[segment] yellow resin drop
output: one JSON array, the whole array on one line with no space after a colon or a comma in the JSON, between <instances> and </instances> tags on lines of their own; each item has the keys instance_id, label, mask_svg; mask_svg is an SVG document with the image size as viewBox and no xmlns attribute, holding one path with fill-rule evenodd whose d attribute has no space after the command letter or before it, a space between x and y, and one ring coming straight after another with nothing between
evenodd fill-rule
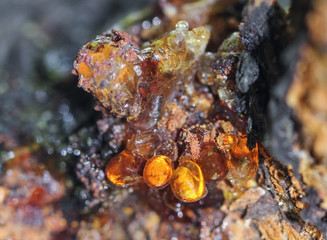
<instances>
[{"instance_id":1,"label":"yellow resin drop","mask_svg":"<svg viewBox=\"0 0 327 240\"><path fill-rule=\"evenodd\" d=\"M162 155L158 155L148 160L145 166L143 173L143 178L145 182L149 187L154 188L162 188L166 186L170 181L172 177L173 171L172 165L172 161L171 159L167 157Z\"/></svg>"},{"instance_id":2,"label":"yellow resin drop","mask_svg":"<svg viewBox=\"0 0 327 240\"><path fill-rule=\"evenodd\" d=\"M187 202L194 202L199 200L203 198L207 193L203 176L202 172L200 168L196 163L191 160L184 159L179 161L181 162L175 171L174 171L171 182L171 187L172 191L176 198L182 201Z\"/></svg>"},{"instance_id":3,"label":"yellow resin drop","mask_svg":"<svg viewBox=\"0 0 327 240\"><path fill-rule=\"evenodd\" d=\"M115 185L122 186L127 186L135 184L139 182L141 177L138 173L141 164L141 160L137 158L136 158L130 153L126 151L123 151L110 160L107 165L105 170L108 180Z\"/></svg>"},{"instance_id":4,"label":"yellow resin drop","mask_svg":"<svg viewBox=\"0 0 327 240\"><path fill-rule=\"evenodd\" d=\"M229 172L227 178L232 185L224 187L224 198L230 201L238 197L244 193L251 185L255 179L257 173L258 167L258 144L251 150L247 147L247 138L244 136L238 136L231 134L229 134L223 137L223 144L226 149L228 149L230 155L229 168Z\"/></svg>"}]
</instances>

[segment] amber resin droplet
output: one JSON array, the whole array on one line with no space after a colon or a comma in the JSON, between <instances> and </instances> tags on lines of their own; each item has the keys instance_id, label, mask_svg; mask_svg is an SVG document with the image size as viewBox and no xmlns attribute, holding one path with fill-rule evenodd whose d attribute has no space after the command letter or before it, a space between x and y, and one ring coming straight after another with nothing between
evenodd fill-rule
<instances>
[{"instance_id":1,"label":"amber resin droplet","mask_svg":"<svg viewBox=\"0 0 327 240\"><path fill-rule=\"evenodd\" d=\"M153 156L156 149L159 145L160 143L160 139L158 135L154 133L143 133L141 134L135 134L131 136L128 140L126 148L129 151L134 155L140 156L145 158L149 158Z\"/></svg>"},{"instance_id":2,"label":"amber resin droplet","mask_svg":"<svg viewBox=\"0 0 327 240\"><path fill-rule=\"evenodd\" d=\"M175 197L182 201L187 202L194 202L199 200L205 196L207 192L202 172L199 166L193 161L188 158L179 159L180 163L176 170L174 171L171 182L171 187L173 194L174 192Z\"/></svg>"},{"instance_id":3,"label":"amber resin droplet","mask_svg":"<svg viewBox=\"0 0 327 240\"><path fill-rule=\"evenodd\" d=\"M123 151L110 160L107 165L105 170L107 178L109 179L109 181L115 185L122 186L127 186L135 184L139 182L141 178L142 177L138 174L141 163L141 159L137 158L136 158L130 153L126 151Z\"/></svg>"},{"instance_id":4,"label":"amber resin droplet","mask_svg":"<svg viewBox=\"0 0 327 240\"><path fill-rule=\"evenodd\" d=\"M245 179L249 179L255 177L258 167L258 148L257 144L251 151L248 147L247 144L247 138L243 137L244 138L237 138L237 139L236 143L232 145L230 150L232 158L231 161L231 166L239 172L238 174L243 173L243 175Z\"/></svg>"},{"instance_id":5,"label":"amber resin droplet","mask_svg":"<svg viewBox=\"0 0 327 240\"><path fill-rule=\"evenodd\" d=\"M211 145L208 145L203 148L202 149L199 155L199 158L195 160L202 170L205 181L218 181L223 180L226 176L228 172L228 165L227 167L228 160L224 155L223 153L218 152L218 151L215 147Z\"/></svg>"},{"instance_id":6,"label":"amber resin droplet","mask_svg":"<svg viewBox=\"0 0 327 240\"><path fill-rule=\"evenodd\" d=\"M173 171L172 165L172 161L171 159L167 157L162 155L158 155L148 160L145 166L143 173L143 178L145 182L149 187L154 188L162 188L166 186L170 181L172 177Z\"/></svg>"}]
</instances>

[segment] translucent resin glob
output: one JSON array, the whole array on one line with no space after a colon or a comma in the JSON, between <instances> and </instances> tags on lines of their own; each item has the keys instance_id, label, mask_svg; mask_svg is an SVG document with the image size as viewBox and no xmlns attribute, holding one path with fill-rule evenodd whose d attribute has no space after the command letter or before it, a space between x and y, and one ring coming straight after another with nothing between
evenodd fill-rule
<instances>
[{"instance_id":1,"label":"translucent resin glob","mask_svg":"<svg viewBox=\"0 0 327 240\"><path fill-rule=\"evenodd\" d=\"M197 163L200 167L203 173L204 179L209 182L212 181L216 181L223 180L226 176L228 172L228 160L224 155L223 153L218 152L218 151L216 147L211 145L207 145L201 150L199 158L196 161Z\"/></svg>"},{"instance_id":2,"label":"translucent resin glob","mask_svg":"<svg viewBox=\"0 0 327 240\"><path fill-rule=\"evenodd\" d=\"M143 172L143 178L145 182L149 187L156 188L162 188L169 184L170 181L172 177L173 171L172 163L171 159L165 156L161 155L152 158L147 161Z\"/></svg>"},{"instance_id":3,"label":"translucent resin glob","mask_svg":"<svg viewBox=\"0 0 327 240\"><path fill-rule=\"evenodd\" d=\"M199 200L205 196L207 192L201 168L193 161L189 158L180 159L179 165L174 172L171 182L171 189L175 196L180 200L186 202L194 202Z\"/></svg>"},{"instance_id":4,"label":"translucent resin glob","mask_svg":"<svg viewBox=\"0 0 327 240\"><path fill-rule=\"evenodd\" d=\"M204 51L208 41L210 33L208 29L204 27L195 28L189 31L187 22L182 21L176 24L176 29L154 41L147 47L140 49L137 44L129 34L113 31L110 35L102 36L87 44L81 49L75 61L74 66L75 70L80 77L79 85L87 91L92 93L104 107L110 109L112 113L119 117L126 117L130 122L134 122L134 127L144 129L152 128L160 116L167 100L173 96L177 83L182 80L179 77L194 66L199 57Z\"/></svg>"},{"instance_id":5,"label":"translucent resin glob","mask_svg":"<svg viewBox=\"0 0 327 240\"><path fill-rule=\"evenodd\" d=\"M110 160L107 165L105 170L107 178L109 179L109 181L115 185L122 186L127 186L135 184L141 181L141 177L139 173L141 162L141 160L135 157L127 151L123 151Z\"/></svg>"}]
</instances>

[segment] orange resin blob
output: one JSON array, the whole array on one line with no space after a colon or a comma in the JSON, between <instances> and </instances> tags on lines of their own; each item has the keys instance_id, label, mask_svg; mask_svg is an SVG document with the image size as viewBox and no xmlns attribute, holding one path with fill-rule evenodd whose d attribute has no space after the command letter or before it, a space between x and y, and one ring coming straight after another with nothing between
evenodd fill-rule
<instances>
[{"instance_id":1,"label":"orange resin blob","mask_svg":"<svg viewBox=\"0 0 327 240\"><path fill-rule=\"evenodd\" d=\"M207 192L202 172L199 166L193 161L188 158L183 158L185 159L180 159L180 163L176 170L174 171L171 182L171 187L172 191L176 198L180 199L181 201L188 202L194 202L199 200L205 196Z\"/></svg>"},{"instance_id":2,"label":"orange resin blob","mask_svg":"<svg viewBox=\"0 0 327 240\"><path fill-rule=\"evenodd\" d=\"M139 182L141 178L142 177L138 174L141 163L141 161L139 158L135 158L133 155L126 151L123 151L110 160L107 165L105 170L107 178L108 178L110 182L116 185L121 186L126 186L135 184Z\"/></svg>"},{"instance_id":3,"label":"orange resin blob","mask_svg":"<svg viewBox=\"0 0 327 240\"><path fill-rule=\"evenodd\" d=\"M234 135L232 143L230 147L231 161L231 167L235 169L237 169L238 174L244 173L243 174L242 178L245 177L243 178L249 179L255 176L257 171L258 165L258 148L257 144L251 151L248 147L247 144L247 138L245 137L235 137Z\"/></svg>"},{"instance_id":4,"label":"orange resin blob","mask_svg":"<svg viewBox=\"0 0 327 240\"><path fill-rule=\"evenodd\" d=\"M228 172L228 160L223 153L218 152L218 151L215 147L211 145L208 145L203 148L199 155L199 158L195 160L202 170L205 181L218 181L223 180L226 176Z\"/></svg>"},{"instance_id":5,"label":"orange resin blob","mask_svg":"<svg viewBox=\"0 0 327 240\"><path fill-rule=\"evenodd\" d=\"M231 134L226 134L222 139L222 148L226 150L230 153L232 159L234 159L237 161L251 161L255 163L259 162L258 161L258 148L257 144L251 151L248 147L247 144L247 137L238 136ZM219 146L219 141L218 144Z\"/></svg>"},{"instance_id":6,"label":"orange resin blob","mask_svg":"<svg viewBox=\"0 0 327 240\"><path fill-rule=\"evenodd\" d=\"M250 180L255 178L258 168L258 148L257 144L251 151L247 145L247 138L245 137L229 134L224 136L223 141L224 146L228 149L230 156L229 172L226 178L228 179L232 186L226 186L224 193L225 199L234 199L240 196L251 184Z\"/></svg>"},{"instance_id":7,"label":"orange resin blob","mask_svg":"<svg viewBox=\"0 0 327 240\"><path fill-rule=\"evenodd\" d=\"M154 188L162 188L166 186L170 181L172 177L173 172L172 163L171 159L165 156L161 155L154 157L147 161L143 173L143 178L145 182L149 187Z\"/></svg>"}]
</instances>

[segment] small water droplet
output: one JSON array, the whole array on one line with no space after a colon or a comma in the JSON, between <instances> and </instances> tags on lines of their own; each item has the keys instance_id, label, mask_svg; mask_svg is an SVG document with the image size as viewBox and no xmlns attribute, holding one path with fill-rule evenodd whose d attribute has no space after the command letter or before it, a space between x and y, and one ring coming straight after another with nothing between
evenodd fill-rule
<instances>
[{"instance_id":1,"label":"small water droplet","mask_svg":"<svg viewBox=\"0 0 327 240\"><path fill-rule=\"evenodd\" d=\"M148 21L143 21L142 24L142 28L145 29L149 29L151 27L151 23Z\"/></svg>"},{"instance_id":2,"label":"small water droplet","mask_svg":"<svg viewBox=\"0 0 327 240\"><path fill-rule=\"evenodd\" d=\"M158 17L154 17L152 21L153 25L157 26L161 24L161 19Z\"/></svg>"},{"instance_id":3,"label":"small water droplet","mask_svg":"<svg viewBox=\"0 0 327 240\"><path fill-rule=\"evenodd\" d=\"M189 25L187 21L179 21L176 25L176 30L179 30L183 32L183 33L187 33L189 29Z\"/></svg>"}]
</instances>

